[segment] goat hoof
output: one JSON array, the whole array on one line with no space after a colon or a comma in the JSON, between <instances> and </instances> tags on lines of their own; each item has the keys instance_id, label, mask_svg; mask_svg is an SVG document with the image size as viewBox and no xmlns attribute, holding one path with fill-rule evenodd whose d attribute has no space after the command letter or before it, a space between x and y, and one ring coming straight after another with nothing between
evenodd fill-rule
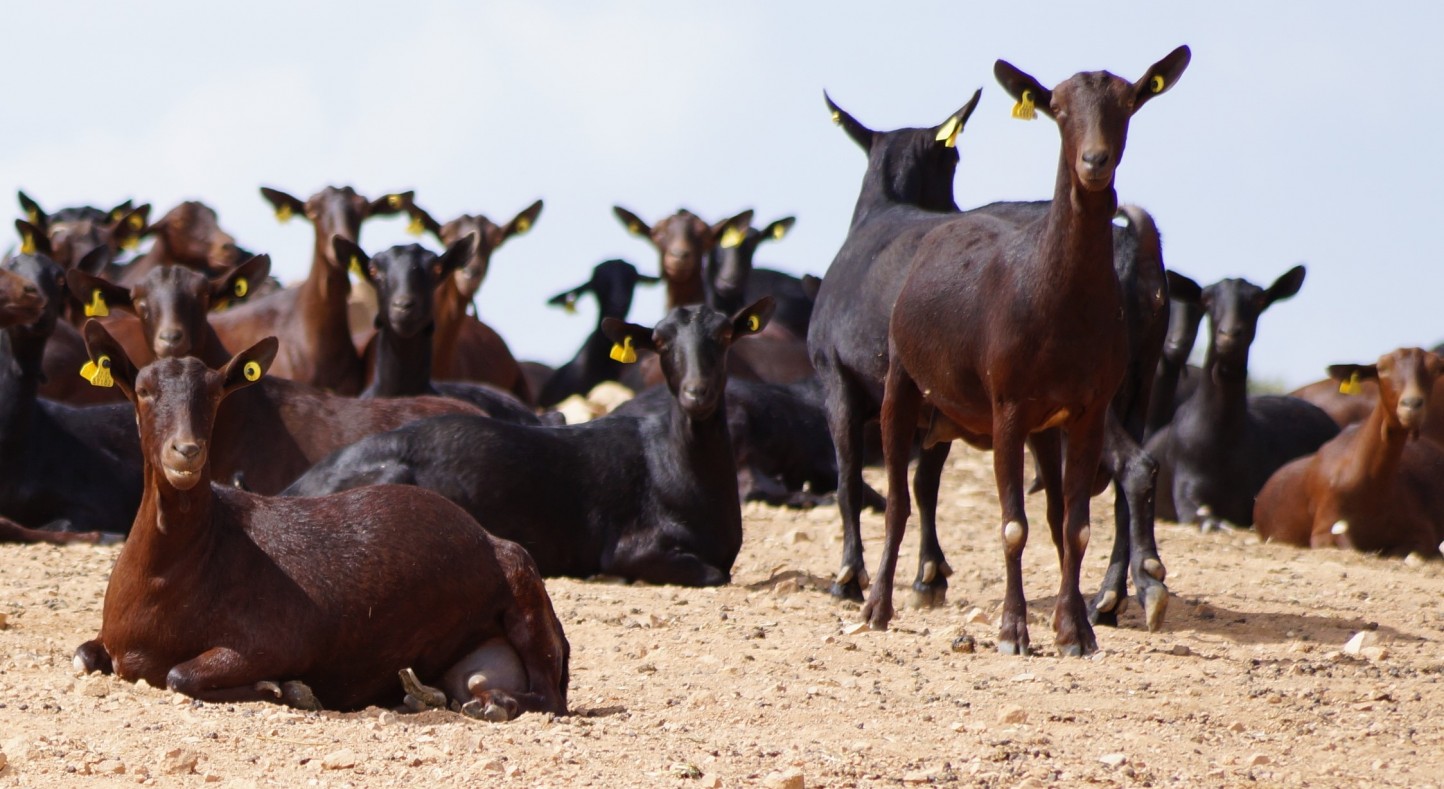
<instances>
[{"instance_id":1,"label":"goat hoof","mask_svg":"<svg viewBox=\"0 0 1444 789\"><path fill-rule=\"evenodd\" d=\"M282 684L281 689L281 699L288 705L294 708L310 711L320 711L322 707L311 689L303 683L298 681L289 681Z\"/></svg>"},{"instance_id":2,"label":"goat hoof","mask_svg":"<svg viewBox=\"0 0 1444 789\"><path fill-rule=\"evenodd\" d=\"M871 601L863 605L862 614L863 620L867 623L870 630L875 631L886 631L894 614L891 605L878 604Z\"/></svg>"},{"instance_id":3,"label":"goat hoof","mask_svg":"<svg viewBox=\"0 0 1444 789\"><path fill-rule=\"evenodd\" d=\"M1000 640L998 643L998 653L1003 655L1026 656L1030 654L1029 645L1025 642L1018 642L1007 640Z\"/></svg>"},{"instance_id":4,"label":"goat hoof","mask_svg":"<svg viewBox=\"0 0 1444 789\"><path fill-rule=\"evenodd\" d=\"M473 699L460 706L462 714L471 718L483 720L494 723L508 722L512 716L506 707L493 701L484 702L479 699Z\"/></svg>"},{"instance_id":5,"label":"goat hoof","mask_svg":"<svg viewBox=\"0 0 1444 789\"><path fill-rule=\"evenodd\" d=\"M909 603L912 608L919 609L938 608L946 604L946 597L947 589L946 584L938 585L919 584L914 584Z\"/></svg>"},{"instance_id":6,"label":"goat hoof","mask_svg":"<svg viewBox=\"0 0 1444 789\"><path fill-rule=\"evenodd\" d=\"M408 700L412 700L424 706L421 709L440 707L444 708L447 703L447 695L442 691L426 685L420 682L413 669L408 667L398 672L402 685L408 696Z\"/></svg>"},{"instance_id":7,"label":"goat hoof","mask_svg":"<svg viewBox=\"0 0 1444 789\"><path fill-rule=\"evenodd\" d=\"M262 681L255 683L254 688L257 692L270 693L275 699L281 699L283 695L281 687L277 683L270 681Z\"/></svg>"},{"instance_id":8,"label":"goat hoof","mask_svg":"<svg viewBox=\"0 0 1444 789\"><path fill-rule=\"evenodd\" d=\"M1169 593L1166 586L1160 585L1143 590L1141 597L1141 603L1144 609L1147 628L1151 632L1156 632L1160 630L1164 620L1169 599Z\"/></svg>"}]
</instances>

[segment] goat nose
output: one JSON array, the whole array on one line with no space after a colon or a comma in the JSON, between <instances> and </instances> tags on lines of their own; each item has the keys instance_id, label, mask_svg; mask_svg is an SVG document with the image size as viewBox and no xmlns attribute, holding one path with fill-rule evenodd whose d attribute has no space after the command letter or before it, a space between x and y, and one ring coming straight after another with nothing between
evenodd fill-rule
<instances>
[{"instance_id":1,"label":"goat nose","mask_svg":"<svg viewBox=\"0 0 1444 789\"><path fill-rule=\"evenodd\" d=\"M1083 154L1082 158L1085 164L1095 170L1101 169L1107 165L1111 157L1110 151L1104 150L1094 151Z\"/></svg>"},{"instance_id":2,"label":"goat nose","mask_svg":"<svg viewBox=\"0 0 1444 789\"><path fill-rule=\"evenodd\" d=\"M393 298L392 304L396 308L402 310L411 310L415 305L415 299L409 296Z\"/></svg>"},{"instance_id":3,"label":"goat nose","mask_svg":"<svg viewBox=\"0 0 1444 789\"><path fill-rule=\"evenodd\" d=\"M178 329L168 329L158 333L157 338L163 342L172 345L178 342L182 336L182 332Z\"/></svg>"},{"instance_id":4,"label":"goat nose","mask_svg":"<svg viewBox=\"0 0 1444 789\"><path fill-rule=\"evenodd\" d=\"M1408 409L1415 410L1423 407L1425 401L1423 397L1419 396L1415 396L1411 397L1400 399L1400 406Z\"/></svg>"},{"instance_id":5,"label":"goat nose","mask_svg":"<svg viewBox=\"0 0 1444 789\"><path fill-rule=\"evenodd\" d=\"M199 455L201 448L198 443L192 442L173 442L171 449L186 459L193 459Z\"/></svg>"}]
</instances>

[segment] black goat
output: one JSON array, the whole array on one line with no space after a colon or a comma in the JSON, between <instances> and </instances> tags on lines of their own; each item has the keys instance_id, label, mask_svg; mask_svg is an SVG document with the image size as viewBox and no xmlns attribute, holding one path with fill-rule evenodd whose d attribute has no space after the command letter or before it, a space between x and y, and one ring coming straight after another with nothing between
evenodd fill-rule
<instances>
[{"instance_id":1,"label":"black goat","mask_svg":"<svg viewBox=\"0 0 1444 789\"><path fill-rule=\"evenodd\" d=\"M616 415L579 425L551 428L521 426L480 418L431 418L359 442L326 458L286 491L291 495L317 495L383 482L415 484L439 492L462 506L494 534L523 544L545 575L591 576L599 573L650 582L700 586L726 584L743 536L732 449L725 418L726 354L736 340L763 330L774 305L766 298L730 318L702 305L676 308L653 329L608 319L603 328L622 350L649 349L657 353L674 399L667 411L631 417Z\"/></svg>"},{"instance_id":2,"label":"black goat","mask_svg":"<svg viewBox=\"0 0 1444 789\"><path fill-rule=\"evenodd\" d=\"M623 260L613 259L596 265L588 282L550 298L547 303L572 310L576 301L585 293L592 292L598 303L597 327L588 337L573 359L551 374L540 389L538 404L544 408L553 406L572 395L585 395L600 382L620 379L625 365L611 356L612 341L603 333L602 324L608 318L625 320L630 310L636 284L657 284L661 278L639 274L633 265Z\"/></svg>"},{"instance_id":3,"label":"black goat","mask_svg":"<svg viewBox=\"0 0 1444 789\"><path fill-rule=\"evenodd\" d=\"M813 309L816 292L815 286L810 289L803 279L776 270L755 268L754 259L758 246L765 242L782 239L796 221L791 216L773 221L760 230L749 225L744 230L734 225L727 229L709 255L704 268L707 303L715 309L729 314L764 296L772 296L778 305L772 324L786 328L798 337L806 336Z\"/></svg>"},{"instance_id":4,"label":"black goat","mask_svg":"<svg viewBox=\"0 0 1444 789\"><path fill-rule=\"evenodd\" d=\"M65 272L47 256L21 253L0 264L0 404L0 514L24 527L66 531L75 530L128 533L141 499L143 465L132 411L123 404L74 408L37 398L45 346L67 301Z\"/></svg>"},{"instance_id":5,"label":"black goat","mask_svg":"<svg viewBox=\"0 0 1444 789\"><path fill-rule=\"evenodd\" d=\"M1255 498L1269 477L1288 461L1313 452L1340 432L1337 425L1323 410L1297 397L1246 395L1248 354L1261 313L1273 303L1294 296L1304 282L1305 268L1297 265L1265 289L1241 279L1226 279L1202 289L1199 301L1208 317L1211 331L1199 387L1193 397L1179 405L1171 424L1149 440L1147 449L1160 463L1157 516L1212 528L1223 522L1244 526L1252 525Z\"/></svg>"}]
</instances>

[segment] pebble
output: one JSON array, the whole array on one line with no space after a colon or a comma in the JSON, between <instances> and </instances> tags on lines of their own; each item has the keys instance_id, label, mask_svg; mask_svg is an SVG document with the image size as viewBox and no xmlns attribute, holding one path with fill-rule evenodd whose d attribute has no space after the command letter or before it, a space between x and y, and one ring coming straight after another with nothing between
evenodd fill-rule
<instances>
[{"instance_id":1,"label":"pebble","mask_svg":"<svg viewBox=\"0 0 1444 789\"><path fill-rule=\"evenodd\" d=\"M98 676L87 676L78 681L76 689L81 695L99 698L103 698L107 696L110 690L108 681Z\"/></svg>"},{"instance_id":2,"label":"pebble","mask_svg":"<svg viewBox=\"0 0 1444 789\"><path fill-rule=\"evenodd\" d=\"M1188 645L1182 644L1175 644L1169 653L1175 656L1184 657L1192 655L1192 650Z\"/></svg>"},{"instance_id":3,"label":"pebble","mask_svg":"<svg viewBox=\"0 0 1444 789\"><path fill-rule=\"evenodd\" d=\"M1271 764L1272 760L1268 755L1260 753L1255 753L1249 757L1248 764L1250 766L1259 766Z\"/></svg>"},{"instance_id":4,"label":"pebble","mask_svg":"<svg viewBox=\"0 0 1444 789\"><path fill-rule=\"evenodd\" d=\"M331 752L322 758L322 767L329 770L346 769L352 768L356 765L358 760L356 754L349 749L342 749Z\"/></svg>"},{"instance_id":5,"label":"pebble","mask_svg":"<svg viewBox=\"0 0 1444 789\"><path fill-rule=\"evenodd\" d=\"M769 789L805 789L805 776L800 769L793 767L784 771L769 773L763 780L763 785Z\"/></svg>"},{"instance_id":6,"label":"pebble","mask_svg":"<svg viewBox=\"0 0 1444 789\"><path fill-rule=\"evenodd\" d=\"M935 767L927 769L910 771L904 774L903 779L904 783L931 783L943 776L940 768Z\"/></svg>"},{"instance_id":7,"label":"pebble","mask_svg":"<svg viewBox=\"0 0 1444 789\"><path fill-rule=\"evenodd\" d=\"M981 608L973 607L968 610L963 616L964 623L984 625L990 624L990 620L986 613Z\"/></svg>"},{"instance_id":8,"label":"pebble","mask_svg":"<svg viewBox=\"0 0 1444 789\"><path fill-rule=\"evenodd\" d=\"M159 771L166 775L187 775L195 772L200 756L197 752L178 748L167 751L164 755L159 766Z\"/></svg>"},{"instance_id":9,"label":"pebble","mask_svg":"<svg viewBox=\"0 0 1444 789\"><path fill-rule=\"evenodd\" d=\"M1099 761L1109 768L1117 768L1122 766L1127 763L1127 758L1125 754L1121 753L1111 753L1099 757Z\"/></svg>"},{"instance_id":10,"label":"pebble","mask_svg":"<svg viewBox=\"0 0 1444 789\"><path fill-rule=\"evenodd\" d=\"M865 622L859 622L849 625L845 625L842 630L843 635L856 635L864 632L869 629L869 625Z\"/></svg>"},{"instance_id":11,"label":"pebble","mask_svg":"<svg viewBox=\"0 0 1444 789\"><path fill-rule=\"evenodd\" d=\"M0 630L8 629L8 616L6 613L0 612Z\"/></svg>"},{"instance_id":12,"label":"pebble","mask_svg":"<svg viewBox=\"0 0 1444 789\"><path fill-rule=\"evenodd\" d=\"M1352 656L1359 656L1364 648L1378 645L1378 636L1376 632L1365 630L1357 633L1344 644L1342 651L1346 654Z\"/></svg>"},{"instance_id":13,"label":"pebble","mask_svg":"<svg viewBox=\"0 0 1444 789\"><path fill-rule=\"evenodd\" d=\"M1389 657L1390 654L1386 648L1381 646L1368 646L1359 651L1361 656L1371 661L1381 661Z\"/></svg>"},{"instance_id":14,"label":"pebble","mask_svg":"<svg viewBox=\"0 0 1444 789\"><path fill-rule=\"evenodd\" d=\"M1023 707L1016 705L1005 705L999 709L997 720L998 724L1021 724L1026 722L1028 716L1026 711Z\"/></svg>"},{"instance_id":15,"label":"pebble","mask_svg":"<svg viewBox=\"0 0 1444 789\"><path fill-rule=\"evenodd\" d=\"M783 538L784 543L794 545L806 542L811 542L812 538L809 533L799 529L793 529L785 534Z\"/></svg>"},{"instance_id":16,"label":"pebble","mask_svg":"<svg viewBox=\"0 0 1444 789\"><path fill-rule=\"evenodd\" d=\"M126 773L126 768L124 764L118 760L112 759L108 759L102 761L95 765L94 771L101 774L110 774L119 775Z\"/></svg>"},{"instance_id":17,"label":"pebble","mask_svg":"<svg viewBox=\"0 0 1444 789\"><path fill-rule=\"evenodd\" d=\"M976 641L973 636L967 634L963 634L954 639L951 644L952 651L967 654L973 654L976 650Z\"/></svg>"},{"instance_id":18,"label":"pebble","mask_svg":"<svg viewBox=\"0 0 1444 789\"><path fill-rule=\"evenodd\" d=\"M0 771L3 771L8 763L8 758L3 751L0 751Z\"/></svg>"},{"instance_id":19,"label":"pebble","mask_svg":"<svg viewBox=\"0 0 1444 789\"><path fill-rule=\"evenodd\" d=\"M1419 552L1410 552L1403 561L1406 566L1413 567L1422 567L1425 563L1425 559Z\"/></svg>"},{"instance_id":20,"label":"pebble","mask_svg":"<svg viewBox=\"0 0 1444 789\"><path fill-rule=\"evenodd\" d=\"M1237 733L1245 732L1246 726L1241 722L1236 721L1228 727L1230 731Z\"/></svg>"}]
</instances>

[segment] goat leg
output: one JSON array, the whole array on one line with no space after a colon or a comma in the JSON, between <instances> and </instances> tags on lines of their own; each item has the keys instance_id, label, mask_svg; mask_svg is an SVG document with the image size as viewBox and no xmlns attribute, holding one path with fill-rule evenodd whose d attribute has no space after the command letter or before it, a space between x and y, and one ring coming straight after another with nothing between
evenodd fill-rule
<instances>
[{"instance_id":1,"label":"goat leg","mask_svg":"<svg viewBox=\"0 0 1444 789\"><path fill-rule=\"evenodd\" d=\"M940 480L952 442L941 442L922 451L913 478L914 494L920 514L918 573L913 585L912 605L917 608L939 607L945 603L949 576L954 572L945 558L937 537L936 518Z\"/></svg>"},{"instance_id":2,"label":"goat leg","mask_svg":"<svg viewBox=\"0 0 1444 789\"><path fill-rule=\"evenodd\" d=\"M1010 404L995 404L993 425L995 481L1002 513L1002 536L1005 561L1005 596L999 631L998 650L1001 655L1028 655L1030 648L1027 621L1026 600L1022 584L1021 560L1028 536L1028 523L1024 505L1023 472L1023 448L1025 431L1019 423L1018 406Z\"/></svg>"},{"instance_id":3,"label":"goat leg","mask_svg":"<svg viewBox=\"0 0 1444 789\"><path fill-rule=\"evenodd\" d=\"M1068 429L1066 458L1063 469L1064 515L1061 545L1060 586L1054 616L1055 643L1061 655L1082 656L1097 652L1097 644L1079 585L1082 561L1090 538L1089 514L1094 480L1097 476L1109 409L1106 402L1090 404Z\"/></svg>"},{"instance_id":4,"label":"goat leg","mask_svg":"<svg viewBox=\"0 0 1444 789\"><path fill-rule=\"evenodd\" d=\"M174 666L166 675L165 686L170 690L210 703L225 703L259 701L290 703L294 702L305 703L309 692L301 693L288 682L282 686L282 696L278 699L273 690L275 684L256 680L255 677L275 674L269 667L257 665L236 650L224 647L215 647L190 660ZM314 696L310 696L309 702L312 706L302 708L319 709Z\"/></svg>"},{"instance_id":5,"label":"goat leg","mask_svg":"<svg viewBox=\"0 0 1444 789\"><path fill-rule=\"evenodd\" d=\"M89 673L113 674L113 665L110 655L98 638L85 642L76 649L72 662L76 670Z\"/></svg>"},{"instance_id":6,"label":"goat leg","mask_svg":"<svg viewBox=\"0 0 1444 789\"><path fill-rule=\"evenodd\" d=\"M922 393L894 355L889 365L881 416L881 427L885 464L889 483L886 516L886 539L876 578L862 609L863 618L872 630L886 630L895 612L892 600L896 563L910 508L907 474L912 446L922 402Z\"/></svg>"},{"instance_id":7,"label":"goat leg","mask_svg":"<svg viewBox=\"0 0 1444 789\"><path fill-rule=\"evenodd\" d=\"M839 599L862 601L867 579L861 539L860 514L867 486L862 479L863 420L860 402L862 395L846 380L829 380L826 404L828 424L834 445L838 472L837 503L842 522L843 542L843 555L840 569L830 589L830 595ZM833 375L841 377L842 373L834 371Z\"/></svg>"},{"instance_id":8,"label":"goat leg","mask_svg":"<svg viewBox=\"0 0 1444 789\"><path fill-rule=\"evenodd\" d=\"M1127 605L1127 579L1131 574L1149 631L1157 631L1161 626L1170 596L1164 582L1166 572L1158 553L1155 537L1154 496L1157 484L1158 464L1138 444L1110 408L1104 441L1103 464L1114 481L1115 503L1115 536L1109 564L1099 591L1089 607L1089 619L1092 624L1116 626Z\"/></svg>"}]
</instances>

